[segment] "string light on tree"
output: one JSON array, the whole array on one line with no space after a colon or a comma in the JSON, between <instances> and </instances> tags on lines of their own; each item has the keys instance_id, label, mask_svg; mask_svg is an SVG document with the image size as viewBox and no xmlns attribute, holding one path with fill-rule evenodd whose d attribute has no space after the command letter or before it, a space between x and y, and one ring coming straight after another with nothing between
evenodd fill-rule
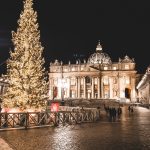
<instances>
[{"instance_id":1,"label":"string light on tree","mask_svg":"<svg viewBox=\"0 0 150 150\"><path fill-rule=\"evenodd\" d=\"M12 41L14 45L14 50L10 51L10 58L7 64L7 75L9 83L9 85L8 89L6 93L3 97L3 107L6 108L12 108L17 107L21 109L22 110L30 109L31 108L35 109L38 108L43 109L46 105L47 96L48 90L48 85L46 81L46 78L45 69L43 66L45 62L43 58L42 57L43 47L41 46L40 39L40 32L38 29L37 16L37 12L33 10L32 6L33 4L33 0L24 0L24 9L20 16L20 18L18 21L19 28L18 26L17 32L12 31Z\"/></svg>"}]
</instances>

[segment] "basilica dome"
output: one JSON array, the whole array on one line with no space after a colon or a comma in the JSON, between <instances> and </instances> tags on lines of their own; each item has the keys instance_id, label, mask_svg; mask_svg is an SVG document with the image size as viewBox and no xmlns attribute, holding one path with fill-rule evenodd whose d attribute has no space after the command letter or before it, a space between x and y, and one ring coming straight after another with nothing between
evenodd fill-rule
<instances>
[{"instance_id":1,"label":"basilica dome","mask_svg":"<svg viewBox=\"0 0 150 150\"><path fill-rule=\"evenodd\" d=\"M90 64L102 64L106 65L111 64L112 60L111 62L111 59L107 53L103 53L102 51L102 47L100 43L100 42L99 40L96 50L96 52L90 56L87 63Z\"/></svg>"}]
</instances>

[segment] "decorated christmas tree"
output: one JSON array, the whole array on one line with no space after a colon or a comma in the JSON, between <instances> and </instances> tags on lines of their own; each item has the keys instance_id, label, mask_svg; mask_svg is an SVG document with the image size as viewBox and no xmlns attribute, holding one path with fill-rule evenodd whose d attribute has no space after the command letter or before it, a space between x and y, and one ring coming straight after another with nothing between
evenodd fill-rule
<instances>
[{"instance_id":1,"label":"decorated christmas tree","mask_svg":"<svg viewBox=\"0 0 150 150\"><path fill-rule=\"evenodd\" d=\"M45 62L43 58L42 57L43 47L41 46L40 39L40 33L38 29L37 16L37 12L33 10L32 5L33 7L33 0L24 0L24 9L20 16L20 20L19 18L18 23L19 26L16 33L12 31L12 41L14 45L14 49L10 52L10 59L8 60L7 67L7 74L9 85L9 86L5 95L4 93L3 100L3 107L6 108L19 108L22 110L24 110L32 108L32 109L43 108L46 106L46 102L47 98L48 88L46 80L45 68L43 66Z\"/></svg>"}]
</instances>

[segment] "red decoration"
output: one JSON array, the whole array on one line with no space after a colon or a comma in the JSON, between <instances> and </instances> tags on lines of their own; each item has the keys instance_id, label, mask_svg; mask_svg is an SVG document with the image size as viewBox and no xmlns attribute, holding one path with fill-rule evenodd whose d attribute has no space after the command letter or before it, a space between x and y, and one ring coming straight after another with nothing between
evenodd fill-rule
<instances>
[{"instance_id":1,"label":"red decoration","mask_svg":"<svg viewBox=\"0 0 150 150\"><path fill-rule=\"evenodd\" d=\"M8 108L4 108L4 112L8 112L7 113L11 110Z\"/></svg>"},{"instance_id":2,"label":"red decoration","mask_svg":"<svg viewBox=\"0 0 150 150\"><path fill-rule=\"evenodd\" d=\"M58 112L59 108L59 103L54 102L56 103L52 103L50 107L52 113L53 112Z\"/></svg>"}]
</instances>

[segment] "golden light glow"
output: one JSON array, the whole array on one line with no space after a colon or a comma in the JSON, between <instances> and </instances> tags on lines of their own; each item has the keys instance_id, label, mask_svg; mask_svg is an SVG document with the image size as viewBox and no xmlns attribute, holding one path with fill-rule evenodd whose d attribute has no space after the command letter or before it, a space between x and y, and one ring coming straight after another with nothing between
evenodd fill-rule
<instances>
[{"instance_id":1,"label":"golden light glow","mask_svg":"<svg viewBox=\"0 0 150 150\"><path fill-rule=\"evenodd\" d=\"M20 16L20 18L18 21L19 29L18 27L17 32L12 32L12 39L14 46L14 50L10 52L10 58L7 65L7 73L9 85L8 89L6 93L3 97L3 107L6 108L19 108L22 110L34 109L41 108L45 107L48 94L47 81L46 83L45 73L45 69L43 68L44 60L42 57L43 47L41 46L40 37L40 33L38 29L37 17L37 13L33 10L32 6L33 4L32 0L24 0L24 9Z\"/></svg>"}]
</instances>

